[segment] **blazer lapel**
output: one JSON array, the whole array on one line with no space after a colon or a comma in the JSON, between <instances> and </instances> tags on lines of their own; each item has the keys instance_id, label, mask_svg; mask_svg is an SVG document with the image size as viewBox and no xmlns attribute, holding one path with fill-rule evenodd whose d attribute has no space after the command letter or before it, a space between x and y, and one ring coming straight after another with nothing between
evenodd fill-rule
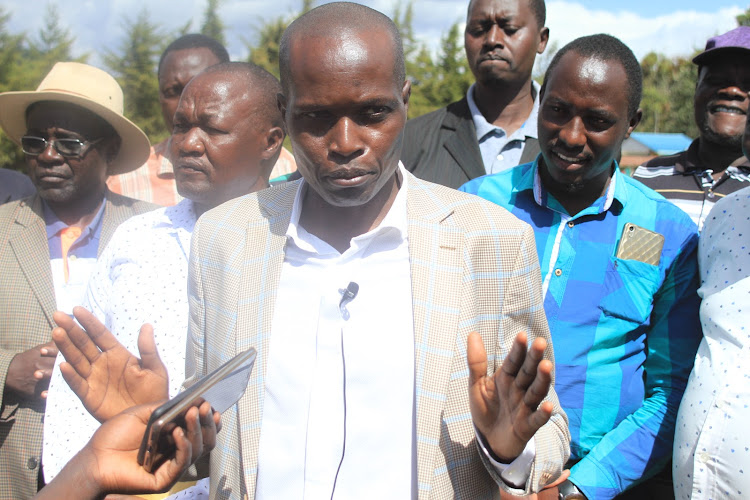
<instances>
[{"instance_id":1,"label":"blazer lapel","mask_svg":"<svg viewBox=\"0 0 750 500\"><path fill-rule=\"evenodd\" d=\"M476 135L476 131L465 96L462 100L450 106L443 122L443 128L456 131L445 140L444 146L467 176L471 179L485 175L486 173Z\"/></svg>"},{"instance_id":2,"label":"blazer lapel","mask_svg":"<svg viewBox=\"0 0 750 500\"><path fill-rule=\"evenodd\" d=\"M27 203L22 201L16 213L15 223L18 227L9 234L8 242L33 292L40 304L49 323L54 324L52 316L56 308L56 304L49 252L41 200L40 196L35 196Z\"/></svg>"},{"instance_id":3,"label":"blazer lapel","mask_svg":"<svg viewBox=\"0 0 750 500\"><path fill-rule=\"evenodd\" d=\"M415 374L417 441L417 462L418 484L430 485L434 476L435 455L438 451L441 433L441 420L453 359L455 354L459 315L459 295L463 273L462 259L463 245L463 232L451 223L452 208L440 203L430 192L435 188L410 176L407 208L409 219L408 231L412 285L415 343ZM429 488L419 487L419 499L429 497Z\"/></svg>"},{"instance_id":4,"label":"blazer lapel","mask_svg":"<svg viewBox=\"0 0 750 500\"><path fill-rule=\"evenodd\" d=\"M238 419L240 423L240 441L242 452L242 461L246 490L250 498L254 497L258 467L258 455L265 390L265 378L277 291L283 263L287 229L289 224L294 199L299 182L286 184L287 190L267 190L258 194L257 212L250 214L245 246L245 261L239 286L236 352L241 352L252 346L256 348L258 353L250 383L238 407Z\"/></svg>"}]
</instances>

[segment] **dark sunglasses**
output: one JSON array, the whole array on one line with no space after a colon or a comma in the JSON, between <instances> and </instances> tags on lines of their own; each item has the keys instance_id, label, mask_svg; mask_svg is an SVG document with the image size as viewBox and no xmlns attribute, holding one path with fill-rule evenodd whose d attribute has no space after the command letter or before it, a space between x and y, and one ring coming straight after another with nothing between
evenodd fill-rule
<instances>
[{"instance_id":1,"label":"dark sunglasses","mask_svg":"<svg viewBox=\"0 0 750 500\"><path fill-rule=\"evenodd\" d=\"M68 138L63 138L48 140L42 137L30 136L23 136L21 139L22 150L26 155L36 156L45 151L50 143L57 152L64 157L83 157L89 148L102 140L102 138L84 142L78 139Z\"/></svg>"}]
</instances>

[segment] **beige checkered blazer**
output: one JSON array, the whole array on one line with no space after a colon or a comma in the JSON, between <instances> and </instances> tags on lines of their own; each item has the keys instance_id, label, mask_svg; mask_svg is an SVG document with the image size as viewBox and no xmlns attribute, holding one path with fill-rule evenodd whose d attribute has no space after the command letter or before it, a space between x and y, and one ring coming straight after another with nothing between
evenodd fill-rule
<instances>
[{"instance_id":1,"label":"beige checkered blazer","mask_svg":"<svg viewBox=\"0 0 750 500\"><path fill-rule=\"evenodd\" d=\"M0 338L0 394L2 401L0 412L0 499L22 499L32 497L37 490L37 480L41 455L44 405L41 401L20 401L4 391L7 371L12 358L18 353L51 340L50 333L54 325L52 315L56 307L49 252L41 199L37 195L0 206ZM103 218L98 253L102 251L118 225L135 215L158 207L108 192Z\"/></svg>"},{"instance_id":2,"label":"beige checkered blazer","mask_svg":"<svg viewBox=\"0 0 750 500\"><path fill-rule=\"evenodd\" d=\"M479 455L468 403L468 371L465 353L468 332L481 332L490 357L489 370L498 368L518 331L527 331L530 337L550 338L542 304L540 274L532 230L500 207L470 195L419 180L408 173L408 233L413 295L416 379L418 486L420 499L467 498L498 498L500 479L486 468ZM236 353L255 345L259 353L249 387L240 402L223 415L223 428L211 457L211 498L254 498L264 395L264 381L272 321L292 206L300 180L237 199L203 215L193 234L190 264L190 319L187 360L188 385ZM536 461L524 490L510 490L516 494L532 492L560 474L570 451L567 421L553 390L548 397L556 407L552 419L536 435ZM553 361L551 346L544 355Z\"/></svg>"}]
</instances>

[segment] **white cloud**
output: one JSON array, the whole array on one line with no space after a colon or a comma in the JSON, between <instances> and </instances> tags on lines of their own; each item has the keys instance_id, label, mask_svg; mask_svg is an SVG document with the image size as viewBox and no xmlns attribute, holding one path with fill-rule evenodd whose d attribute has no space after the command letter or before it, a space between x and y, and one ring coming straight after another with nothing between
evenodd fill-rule
<instances>
[{"instance_id":1,"label":"white cloud","mask_svg":"<svg viewBox=\"0 0 750 500\"><path fill-rule=\"evenodd\" d=\"M551 30L551 39L561 46L579 36L603 32L619 37L630 46L638 58L653 50L670 56L689 55L696 49L703 47L707 38L735 27L735 16L745 10L739 6L700 11L692 5L706 6L696 0L684 0L685 8L665 15L650 17L627 10L627 5L616 2L600 2L601 6L616 4L626 7L593 9L571 1L552 0L547 2L547 23ZM60 24L69 27L76 37L75 54L91 53L90 63L100 64L99 54L106 49L116 49L123 41L123 19L133 19L144 6L148 8L152 22L162 26L166 36L192 19L192 30L199 30L207 0L166 0L155 2L144 0L92 0L74 1L48 0L60 6ZM228 49L234 60L248 56L244 40L254 41L259 27L266 21L298 11L303 0L224 0L220 7L220 13L227 29ZM440 39L455 21L463 21L468 0L415 0L414 5L413 26L418 37L434 50L438 49ZM35 35L43 24L42 8L39 3L26 0L5 0L4 7L11 15L10 29L15 32L22 31ZM359 0L365 4L392 16L397 0ZM318 5L329 0L319 0Z\"/></svg>"},{"instance_id":2,"label":"white cloud","mask_svg":"<svg viewBox=\"0 0 750 500\"><path fill-rule=\"evenodd\" d=\"M550 39L557 42L560 47L578 37L598 33L607 33L619 38L628 45L639 59L649 52L654 51L670 56L688 56L696 49L703 49L708 38L736 27L735 16L745 11L739 7L729 7L707 12L692 10L676 11L666 15L648 18L636 13L625 10L613 11L586 9L582 4L560 1L547 2L547 23L551 33Z\"/></svg>"}]
</instances>

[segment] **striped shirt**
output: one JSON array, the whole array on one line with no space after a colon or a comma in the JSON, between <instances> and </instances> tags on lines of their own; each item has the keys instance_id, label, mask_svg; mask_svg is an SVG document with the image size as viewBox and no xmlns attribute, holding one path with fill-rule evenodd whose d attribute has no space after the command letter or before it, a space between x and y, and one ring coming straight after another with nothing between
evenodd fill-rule
<instances>
[{"instance_id":1,"label":"striped shirt","mask_svg":"<svg viewBox=\"0 0 750 500\"><path fill-rule=\"evenodd\" d=\"M699 157L699 139L695 139L687 150L673 155L654 158L636 169L633 175L636 179L665 197L687 213L698 226L700 230L714 203L725 196L750 185L750 162L743 155L728 166L719 179L713 179L712 175L713 171L704 167Z\"/></svg>"},{"instance_id":2,"label":"striped shirt","mask_svg":"<svg viewBox=\"0 0 750 500\"><path fill-rule=\"evenodd\" d=\"M169 143L168 139L152 146L148 160L142 166L130 172L108 177L107 184L110 190L122 195L163 206L174 206L184 198L177 192L173 167L167 156Z\"/></svg>"},{"instance_id":3,"label":"striped shirt","mask_svg":"<svg viewBox=\"0 0 750 500\"><path fill-rule=\"evenodd\" d=\"M661 196L619 172L616 167L606 194L575 216L570 216L556 199L543 188L537 171L538 160L504 172L472 180L461 188L501 205L534 228L543 281L544 305L554 345L556 369L556 390L569 419L571 438L571 479L589 499L610 499L638 481L657 472L671 456L676 414L701 336L698 312L696 247L698 239L696 227L689 217ZM665 241L658 266L614 256L626 222L663 234Z\"/></svg>"}]
</instances>

